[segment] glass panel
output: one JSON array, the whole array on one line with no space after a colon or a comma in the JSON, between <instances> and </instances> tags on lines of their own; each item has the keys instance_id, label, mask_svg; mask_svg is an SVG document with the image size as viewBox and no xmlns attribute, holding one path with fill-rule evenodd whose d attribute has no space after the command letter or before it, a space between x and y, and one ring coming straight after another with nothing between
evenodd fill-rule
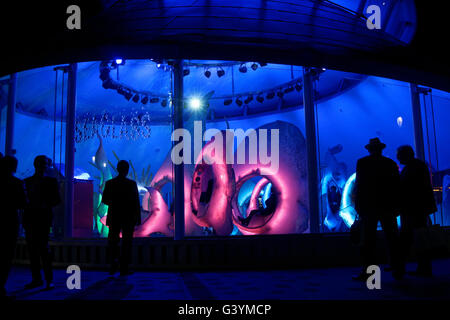
<instances>
[{"instance_id":1,"label":"glass panel","mask_svg":"<svg viewBox=\"0 0 450 320\"><path fill-rule=\"evenodd\" d=\"M185 127L189 130L195 166L185 164L185 172L191 176L191 187L184 190L190 203L186 212L191 227L186 229L186 235L197 236L216 235L220 236L300 233L309 232L309 219L307 195L305 131L301 87L302 68L283 65L216 61L189 61L185 68L191 70L185 78Z\"/></svg>"},{"instance_id":2,"label":"glass panel","mask_svg":"<svg viewBox=\"0 0 450 320\"><path fill-rule=\"evenodd\" d=\"M6 85L0 85L0 147L0 151L4 156L5 152L5 143L6 127L7 105L8 86ZM5 78L1 78L3 79L7 79L6 76Z\"/></svg>"},{"instance_id":3,"label":"glass panel","mask_svg":"<svg viewBox=\"0 0 450 320\"><path fill-rule=\"evenodd\" d=\"M15 115L13 148L17 151L15 155L18 159L17 178L24 179L35 174L34 163L35 158L40 155L46 156L51 164L46 174L58 179L60 196L63 200L63 184L65 156L65 131L66 97L61 101L62 94L67 95L67 74L63 77L61 71L57 83L53 67L45 67L17 73L16 110ZM63 234L64 218L64 207L63 202L53 209L53 225L51 229L51 236L59 237Z\"/></svg>"},{"instance_id":4,"label":"glass panel","mask_svg":"<svg viewBox=\"0 0 450 320\"><path fill-rule=\"evenodd\" d=\"M450 129L446 120L450 115L450 93L434 89L426 94L421 94L421 100L425 149L425 156L430 168L432 176L433 185L438 206L438 211L432 215L432 222L446 226L450 226L450 151L447 146L450 136Z\"/></svg>"},{"instance_id":5,"label":"glass panel","mask_svg":"<svg viewBox=\"0 0 450 320\"><path fill-rule=\"evenodd\" d=\"M352 193L357 159L368 155L365 146L371 138L378 138L387 146L382 154L396 161L396 148L406 144L414 146L414 135L409 84L383 78L353 74L346 74L342 79L333 98L320 99L317 104L319 155L321 186L320 184L321 208L321 232L331 232L348 231L355 218L356 213L353 207ZM320 93L327 85L327 77L336 77L344 73L333 71L327 71L321 77L317 84L317 89Z\"/></svg>"},{"instance_id":6,"label":"glass panel","mask_svg":"<svg viewBox=\"0 0 450 320\"><path fill-rule=\"evenodd\" d=\"M141 206L141 224L135 228L135 237L166 236L173 237L173 194L171 177L173 170L170 158L172 124L170 116L169 94L170 90L171 72L158 67L156 63L149 60L128 60L122 64L94 62L80 63L78 67L78 98L77 105L75 169L75 202L79 204L74 209L74 229L78 237L85 237L93 231L94 236L105 237L109 234L106 224L108 206L101 202L105 182L117 176L117 165L119 160L126 160L130 166L128 178L135 181L138 187ZM105 70L109 70L107 79L112 79L117 85L104 84L108 81L99 78Z\"/></svg>"}]
</instances>

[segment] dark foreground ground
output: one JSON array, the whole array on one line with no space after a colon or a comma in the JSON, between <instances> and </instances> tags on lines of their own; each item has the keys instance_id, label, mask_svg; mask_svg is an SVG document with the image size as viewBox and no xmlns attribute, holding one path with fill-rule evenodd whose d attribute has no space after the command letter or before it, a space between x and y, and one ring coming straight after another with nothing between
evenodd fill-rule
<instances>
[{"instance_id":1,"label":"dark foreground ground","mask_svg":"<svg viewBox=\"0 0 450 320\"><path fill-rule=\"evenodd\" d=\"M382 271L381 290L368 290L365 283L351 281L351 277L358 272L358 268L342 268L303 270L243 271L203 272L140 272L124 277L117 276L111 277L107 272L87 270L81 272L81 290L69 290L66 285L68 275L64 269L55 269L55 289L49 291L39 288L32 290L23 290L24 285L30 281L30 273L26 267L16 267L12 270L7 287L8 293L15 295L17 300L63 300L67 299L96 300L195 300L200 299L229 300L289 299L300 300L327 300L387 300L434 299L450 299L450 259L434 261L434 277L429 279L407 276L401 281L395 281L389 272ZM407 270L413 270L415 265L409 264Z\"/></svg>"}]
</instances>

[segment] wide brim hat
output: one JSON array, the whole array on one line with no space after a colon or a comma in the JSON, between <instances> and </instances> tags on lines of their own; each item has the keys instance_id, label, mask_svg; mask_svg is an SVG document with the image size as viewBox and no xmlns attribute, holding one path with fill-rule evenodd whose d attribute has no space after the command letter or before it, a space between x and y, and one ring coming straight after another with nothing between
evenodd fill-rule
<instances>
[{"instance_id":1,"label":"wide brim hat","mask_svg":"<svg viewBox=\"0 0 450 320\"><path fill-rule=\"evenodd\" d=\"M369 140L369 144L368 144L364 147L367 149L371 149L376 148L383 149L387 146L385 144L381 142L379 138L374 138Z\"/></svg>"}]
</instances>

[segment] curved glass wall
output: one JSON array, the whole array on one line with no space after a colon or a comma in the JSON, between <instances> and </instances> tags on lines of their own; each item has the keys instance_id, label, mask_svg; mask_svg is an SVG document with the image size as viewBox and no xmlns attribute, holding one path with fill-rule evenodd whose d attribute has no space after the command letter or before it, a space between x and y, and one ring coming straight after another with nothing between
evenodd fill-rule
<instances>
[{"instance_id":1,"label":"curved glass wall","mask_svg":"<svg viewBox=\"0 0 450 320\"><path fill-rule=\"evenodd\" d=\"M118 159L130 162L129 178L137 182L140 195L142 224L135 229L135 237L174 237L175 205L183 203L185 215L185 236L189 237L310 233L315 222L321 232L347 232L354 219L352 190L357 159L366 155L365 146L371 138L379 137L387 146L384 155L396 160L396 147L406 144L414 146L414 128L412 114L410 84L383 78L315 68L312 93L315 97L319 213L309 207L308 162L302 67L258 62L214 61L186 61L182 70L184 88L182 130L174 130L175 110L174 70L172 61L134 60L85 62L78 64L75 132L74 213L71 232L75 238L106 237L109 229L105 226L107 207L101 201L105 181L115 176ZM46 67L18 73L14 144L19 162L17 177L24 178L33 174L33 158L42 153L53 161L52 174L60 179L62 195L64 188L67 93L67 75L62 68ZM436 223L449 225L449 155L445 145L450 133L444 122L449 118L450 93L426 89L421 95L421 103L426 159L430 166L439 210L433 217ZM184 165L184 199L175 199L175 163ZM64 204L55 209L54 234L61 235L64 223ZM3 147L5 139L6 100L2 98L1 138ZM2 86L3 98L7 93L7 86Z\"/></svg>"}]
</instances>

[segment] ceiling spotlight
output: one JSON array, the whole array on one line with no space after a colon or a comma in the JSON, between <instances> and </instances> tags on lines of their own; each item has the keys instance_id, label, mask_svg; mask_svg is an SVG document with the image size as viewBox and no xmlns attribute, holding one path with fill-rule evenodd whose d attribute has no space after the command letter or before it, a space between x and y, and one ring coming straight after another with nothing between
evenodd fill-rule
<instances>
[{"instance_id":1,"label":"ceiling spotlight","mask_svg":"<svg viewBox=\"0 0 450 320\"><path fill-rule=\"evenodd\" d=\"M240 108L243 104L243 103L240 99L240 97L238 97L235 102L236 102L236 103Z\"/></svg>"},{"instance_id":2,"label":"ceiling spotlight","mask_svg":"<svg viewBox=\"0 0 450 320\"><path fill-rule=\"evenodd\" d=\"M159 102L159 98L155 97L151 98L150 101L151 103L155 103Z\"/></svg>"},{"instance_id":3,"label":"ceiling spotlight","mask_svg":"<svg viewBox=\"0 0 450 320\"><path fill-rule=\"evenodd\" d=\"M231 99L227 99L225 100L224 101L224 105L227 106L231 104L233 100Z\"/></svg>"},{"instance_id":4,"label":"ceiling spotlight","mask_svg":"<svg viewBox=\"0 0 450 320\"><path fill-rule=\"evenodd\" d=\"M259 103L263 103L264 99L265 98L261 95L258 95L256 98L256 99Z\"/></svg>"},{"instance_id":5,"label":"ceiling spotlight","mask_svg":"<svg viewBox=\"0 0 450 320\"><path fill-rule=\"evenodd\" d=\"M255 71L258 69L258 64L254 63L253 63L251 67L252 70Z\"/></svg>"},{"instance_id":6,"label":"ceiling spotlight","mask_svg":"<svg viewBox=\"0 0 450 320\"><path fill-rule=\"evenodd\" d=\"M161 106L163 107L167 107L168 104L167 99L163 99L161 102Z\"/></svg>"},{"instance_id":7,"label":"ceiling spotlight","mask_svg":"<svg viewBox=\"0 0 450 320\"><path fill-rule=\"evenodd\" d=\"M103 81L102 86L105 89L109 89L113 88L112 84L112 80L111 79L107 79L109 80Z\"/></svg>"},{"instance_id":8,"label":"ceiling spotlight","mask_svg":"<svg viewBox=\"0 0 450 320\"><path fill-rule=\"evenodd\" d=\"M266 97L268 99L273 99L275 96L275 92L271 91L273 92L269 92Z\"/></svg>"},{"instance_id":9,"label":"ceiling spotlight","mask_svg":"<svg viewBox=\"0 0 450 320\"><path fill-rule=\"evenodd\" d=\"M194 110L197 110L201 108L202 106L202 102L198 97L194 97L189 100L189 107Z\"/></svg>"},{"instance_id":10,"label":"ceiling spotlight","mask_svg":"<svg viewBox=\"0 0 450 320\"><path fill-rule=\"evenodd\" d=\"M225 71L221 68L217 70L217 75L219 78L225 75Z\"/></svg>"},{"instance_id":11,"label":"ceiling spotlight","mask_svg":"<svg viewBox=\"0 0 450 320\"><path fill-rule=\"evenodd\" d=\"M294 87L291 86L287 88L284 90L284 93L289 93L294 91Z\"/></svg>"},{"instance_id":12,"label":"ceiling spotlight","mask_svg":"<svg viewBox=\"0 0 450 320\"><path fill-rule=\"evenodd\" d=\"M212 73L208 70L207 69L204 73L204 74L206 78L210 78L211 74Z\"/></svg>"},{"instance_id":13,"label":"ceiling spotlight","mask_svg":"<svg viewBox=\"0 0 450 320\"><path fill-rule=\"evenodd\" d=\"M149 100L148 96L144 96L141 101L142 104L147 104Z\"/></svg>"},{"instance_id":14,"label":"ceiling spotlight","mask_svg":"<svg viewBox=\"0 0 450 320\"><path fill-rule=\"evenodd\" d=\"M124 97L129 101L132 97L133 95L131 91L127 91L127 89L124 93Z\"/></svg>"},{"instance_id":15,"label":"ceiling spotlight","mask_svg":"<svg viewBox=\"0 0 450 320\"><path fill-rule=\"evenodd\" d=\"M124 95L126 92L123 87L120 86L117 90L118 93L122 95Z\"/></svg>"},{"instance_id":16,"label":"ceiling spotlight","mask_svg":"<svg viewBox=\"0 0 450 320\"><path fill-rule=\"evenodd\" d=\"M100 70L100 79L103 81L110 79L110 70L107 68Z\"/></svg>"},{"instance_id":17,"label":"ceiling spotlight","mask_svg":"<svg viewBox=\"0 0 450 320\"><path fill-rule=\"evenodd\" d=\"M239 66L239 70L241 73L245 73L247 72L247 68L245 64L241 64L240 68Z\"/></svg>"},{"instance_id":18,"label":"ceiling spotlight","mask_svg":"<svg viewBox=\"0 0 450 320\"><path fill-rule=\"evenodd\" d=\"M118 65L124 65L125 64L125 60L124 60L120 58L119 58L115 60L115 63Z\"/></svg>"},{"instance_id":19,"label":"ceiling spotlight","mask_svg":"<svg viewBox=\"0 0 450 320\"><path fill-rule=\"evenodd\" d=\"M245 104L249 104L253 99L253 96L251 95L249 96L248 96L246 100L244 102Z\"/></svg>"},{"instance_id":20,"label":"ceiling spotlight","mask_svg":"<svg viewBox=\"0 0 450 320\"><path fill-rule=\"evenodd\" d=\"M188 69L184 69L183 71L183 75L186 76L190 74L190 70Z\"/></svg>"},{"instance_id":21,"label":"ceiling spotlight","mask_svg":"<svg viewBox=\"0 0 450 320\"><path fill-rule=\"evenodd\" d=\"M139 94L135 94L132 99L132 101L136 103L139 102L140 98Z\"/></svg>"}]
</instances>

